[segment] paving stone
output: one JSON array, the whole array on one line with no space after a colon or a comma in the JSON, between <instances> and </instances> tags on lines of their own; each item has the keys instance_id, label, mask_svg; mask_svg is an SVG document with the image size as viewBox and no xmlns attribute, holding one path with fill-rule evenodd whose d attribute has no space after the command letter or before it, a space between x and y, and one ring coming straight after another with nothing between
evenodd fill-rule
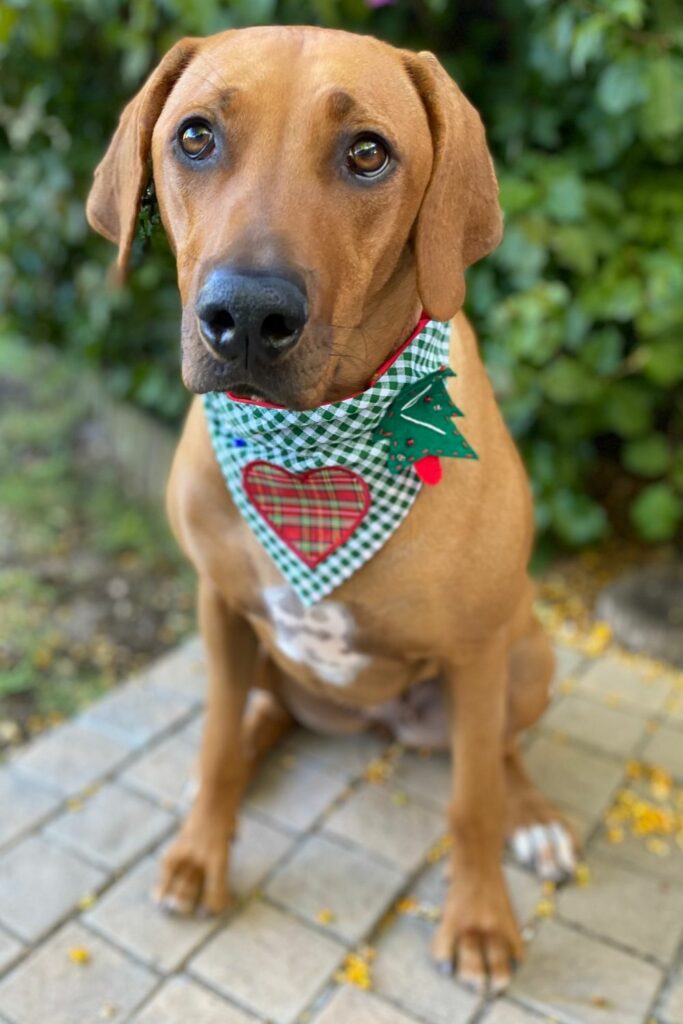
<instances>
[{"instance_id":1,"label":"paving stone","mask_svg":"<svg viewBox=\"0 0 683 1024\"><path fill-rule=\"evenodd\" d=\"M628 826L624 828L621 841L615 843L609 841L607 823L601 823L598 828L589 848L591 852L601 853L607 858L630 867L646 877L669 879L679 884L683 876L683 849L674 836L658 840L656 851L650 848L652 836L636 836ZM627 787L639 799L644 799L648 804L657 803L653 796L648 782L644 779L628 780ZM673 801L669 800L662 805L674 810ZM659 853L660 843L663 853Z\"/></svg>"},{"instance_id":2,"label":"paving stone","mask_svg":"<svg viewBox=\"0 0 683 1024\"><path fill-rule=\"evenodd\" d=\"M0 817L0 848L8 844L42 823L47 817L57 809L63 800L59 795L32 780L14 772L6 767L0 770L0 806L2 810Z\"/></svg>"},{"instance_id":3,"label":"paving stone","mask_svg":"<svg viewBox=\"0 0 683 1024\"><path fill-rule=\"evenodd\" d=\"M612 704L620 704L625 707L632 705L646 711L658 711L663 709L673 689L672 676L662 675L653 677L639 671L615 657L603 657L592 662L584 673L580 675L577 685L579 691Z\"/></svg>"},{"instance_id":4,"label":"paving stone","mask_svg":"<svg viewBox=\"0 0 683 1024\"><path fill-rule=\"evenodd\" d=\"M165 982L149 1003L133 1018L131 1024L254 1024L254 1018L231 1006L222 999L199 985L183 977L174 977Z\"/></svg>"},{"instance_id":5,"label":"paving stone","mask_svg":"<svg viewBox=\"0 0 683 1024\"><path fill-rule=\"evenodd\" d=\"M108 784L100 789L78 809L68 810L48 826L46 834L103 868L117 872L161 840L174 825L175 819L172 815L119 786Z\"/></svg>"},{"instance_id":6,"label":"paving stone","mask_svg":"<svg viewBox=\"0 0 683 1024\"><path fill-rule=\"evenodd\" d=\"M36 1024L42 1020L53 1024L95 1024L104 1019L107 1006L116 1009L114 1020L122 1020L135 1010L157 984L157 979L142 966L130 962L117 951L79 925L69 923L14 970L0 985L0 1012L15 1024ZM90 953L89 963L79 966L69 959L69 950L82 947Z\"/></svg>"},{"instance_id":7,"label":"paving stone","mask_svg":"<svg viewBox=\"0 0 683 1024\"><path fill-rule=\"evenodd\" d=\"M667 700L665 707L665 712L672 725L680 727L683 722L683 691L679 686L673 692Z\"/></svg>"},{"instance_id":8,"label":"paving stone","mask_svg":"<svg viewBox=\"0 0 683 1024\"><path fill-rule=\"evenodd\" d=\"M119 742L77 723L71 723L57 729L33 742L26 750L17 756L13 763L17 770L34 778L49 788L55 790L65 796L72 796L92 785L111 772L130 755L129 749Z\"/></svg>"},{"instance_id":9,"label":"paving stone","mask_svg":"<svg viewBox=\"0 0 683 1024\"><path fill-rule=\"evenodd\" d=\"M106 893L85 918L88 924L154 968L166 972L176 970L220 923L217 919L173 917L161 911L150 897L158 878L162 853L158 852L138 865ZM238 834L232 850L230 873L231 891L238 899L258 885L292 843L291 838L260 822L242 816Z\"/></svg>"},{"instance_id":10,"label":"paving stone","mask_svg":"<svg viewBox=\"0 0 683 1024\"><path fill-rule=\"evenodd\" d=\"M175 691L194 699L204 700L207 684L207 671L203 646L200 636L195 636L174 651L154 662L143 674L145 681L158 685L166 689Z\"/></svg>"},{"instance_id":11,"label":"paving stone","mask_svg":"<svg viewBox=\"0 0 683 1024\"><path fill-rule=\"evenodd\" d=\"M642 759L663 769L679 780L683 780L683 731L662 725L648 740L642 752Z\"/></svg>"},{"instance_id":12,"label":"paving stone","mask_svg":"<svg viewBox=\"0 0 683 1024\"><path fill-rule=\"evenodd\" d=\"M24 947L13 938L0 931L0 975L4 974L20 957L24 951Z\"/></svg>"},{"instance_id":13,"label":"paving stone","mask_svg":"<svg viewBox=\"0 0 683 1024\"><path fill-rule=\"evenodd\" d=\"M392 781L395 786L408 792L435 806L443 812L447 810L451 800L453 788L452 783L453 776L451 758L448 753L433 753L426 756L406 751L399 759Z\"/></svg>"},{"instance_id":14,"label":"paving stone","mask_svg":"<svg viewBox=\"0 0 683 1024\"><path fill-rule=\"evenodd\" d=\"M344 805L335 811L325 823L325 830L359 845L408 871L416 870L433 844L446 830L446 822L442 813L426 807L412 799L395 801L396 791L385 785L368 785L355 792Z\"/></svg>"},{"instance_id":15,"label":"paving stone","mask_svg":"<svg viewBox=\"0 0 683 1024\"><path fill-rule=\"evenodd\" d=\"M576 695L570 695L556 702L542 718L542 729L592 746L614 756L627 757L633 752L645 729L646 721L644 717L633 710L609 707Z\"/></svg>"},{"instance_id":16,"label":"paving stone","mask_svg":"<svg viewBox=\"0 0 683 1024\"><path fill-rule=\"evenodd\" d=\"M170 972L177 969L220 923L217 918L179 917L164 913L153 901L151 893L158 879L158 859L154 857L143 861L107 892L84 917L85 922L106 938L114 942L138 959L159 971Z\"/></svg>"},{"instance_id":17,"label":"paving stone","mask_svg":"<svg viewBox=\"0 0 683 1024\"><path fill-rule=\"evenodd\" d=\"M573 648L557 644L554 648L556 663L554 677L554 684L557 685L567 679L576 677L587 664L587 658L583 653Z\"/></svg>"},{"instance_id":18,"label":"paving stone","mask_svg":"<svg viewBox=\"0 0 683 1024\"><path fill-rule=\"evenodd\" d=\"M313 1018L313 1024L417 1024L414 1018L407 1015L370 993L346 987L336 991L321 1013Z\"/></svg>"},{"instance_id":19,"label":"paving stone","mask_svg":"<svg viewBox=\"0 0 683 1024\"><path fill-rule=\"evenodd\" d=\"M132 764L120 777L120 781L161 804L168 809L180 810L188 807L191 801L196 775L196 765L198 754L197 745L192 734L188 735L188 730L182 730L160 743Z\"/></svg>"},{"instance_id":20,"label":"paving stone","mask_svg":"<svg viewBox=\"0 0 683 1024\"><path fill-rule=\"evenodd\" d=\"M333 916L327 927L328 931L352 943L357 941L366 934L392 901L407 879L402 871L379 863L360 850L351 850L324 836L312 835L278 871L267 887L268 895L287 908L315 923L322 910L330 911Z\"/></svg>"},{"instance_id":21,"label":"paving stone","mask_svg":"<svg viewBox=\"0 0 683 1024\"><path fill-rule=\"evenodd\" d=\"M92 728L109 736L132 749L138 749L184 720L198 707L198 701L186 695L148 683L137 682L118 688L112 693L96 703L80 717L80 721Z\"/></svg>"},{"instance_id":22,"label":"paving stone","mask_svg":"<svg viewBox=\"0 0 683 1024\"><path fill-rule=\"evenodd\" d=\"M480 1024L543 1024L544 1020L548 1024L554 1019L545 1016L539 1020L539 1016L517 1006L506 999L502 999L495 1002L481 1020Z\"/></svg>"},{"instance_id":23,"label":"paving stone","mask_svg":"<svg viewBox=\"0 0 683 1024\"><path fill-rule=\"evenodd\" d=\"M286 756L290 754L312 760L335 774L344 775L349 781L362 775L370 763L384 752L389 744L388 740L372 732L363 733L352 736L327 736L299 729L286 739L281 748L281 753Z\"/></svg>"},{"instance_id":24,"label":"paving stone","mask_svg":"<svg viewBox=\"0 0 683 1024\"><path fill-rule=\"evenodd\" d=\"M510 989L510 994L564 1024L641 1024L661 981L662 973L652 965L552 921L544 921L541 926Z\"/></svg>"},{"instance_id":25,"label":"paving stone","mask_svg":"<svg viewBox=\"0 0 683 1024\"><path fill-rule=\"evenodd\" d=\"M430 945L433 933L433 926L423 921L401 916L382 936L377 944L377 957L373 964L373 976L377 993L390 999L431 1024L465 1024L479 1003L475 996L461 987L451 978L445 977L437 971L430 956Z\"/></svg>"},{"instance_id":26,"label":"paving stone","mask_svg":"<svg viewBox=\"0 0 683 1024\"><path fill-rule=\"evenodd\" d=\"M70 853L38 836L29 836L0 856L0 921L10 932L28 943L35 942L60 923L84 896L100 888L106 880L106 875L95 867L85 864Z\"/></svg>"},{"instance_id":27,"label":"paving stone","mask_svg":"<svg viewBox=\"0 0 683 1024\"><path fill-rule=\"evenodd\" d=\"M590 883L587 887L571 886L564 889L558 894L558 909L562 917L600 936L632 949L636 952L669 963L674 956L683 932L683 889L670 881L645 877L623 867L610 858L598 855L590 855L587 862L590 870Z\"/></svg>"},{"instance_id":28,"label":"paving stone","mask_svg":"<svg viewBox=\"0 0 683 1024\"><path fill-rule=\"evenodd\" d=\"M674 977L668 986L665 992L661 1007L661 1015L666 1024L683 1024L683 968L679 968L678 973Z\"/></svg>"},{"instance_id":29,"label":"paving stone","mask_svg":"<svg viewBox=\"0 0 683 1024\"><path fill-rule=\"evenodd\" d=\"M575 810L584 816L595 819L608 803L612 794L622 777L623 766L608 756L583 750L568 742L561 742L556 738L539 735L526 752L526 764L532 778L547 797L559 804Z\"/></svg>"},{"instance_id":30,"label":"paving stone","mask_svg":"<svg viewBox=\"0 0 683 1024\"><path fill-rule=\"evenodd\" d=\"M311 930L288 915L256 900L230 922L192 961L191 970L194 975L246 1008L277 1024L292 1024L322 988L343 958L344 948L336 942Z\"/></svg>"},{"instance_id":31,"label":"paving stone","mask_svg":"<svg viewBox=\"0 0 683 1024\"><path fill-rule=\"evenodd\" d=\"M230 878L231 891L238 897L242 897L256 887L284 855L293 843L293 837L242 812L240 815L237 835L231 851Z\"/></svg>"},{"instance_id":32,"label":"paving stone","mask_svg":"<svg viewBox=\"0 0 683 1024\"><path fill-rule=\"evenodd\" d=\"M298 832L307 830L320 816L346 789L346 779L318 769L303 759L296 759L285 767L280 756L275 754L259 773L247 796L245 806L265 815L274 822L291 831Z\"/></svg>"},{"instance_id":33,"label":"paving stone","mask_svg":"<svg viewBox=\"0 0 683 1024\"><path fill-rule=\"evenodd\" d=\"M629 833L625 834L623 841L617 844L610 843L607 839L605 829L601 828L591 844L590 851L601 854L620 863L645 876L670 880L680 885L681 878L683 878L683 850L674 840L665 840L669 853L665 856L658 855L647 848L645 838L633 836Z\"/></svg>"}]
</instances>

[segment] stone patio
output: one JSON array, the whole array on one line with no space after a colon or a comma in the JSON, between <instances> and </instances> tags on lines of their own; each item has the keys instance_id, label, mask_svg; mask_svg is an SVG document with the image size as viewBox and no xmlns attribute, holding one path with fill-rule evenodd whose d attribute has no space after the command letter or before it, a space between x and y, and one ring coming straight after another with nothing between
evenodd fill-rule
<instances>
[{"instance_id":1,"label":"stone patio","mask_svg":"<svg viewBox=\"0 0 683 1024\"><path fill-rule=\"evenodd\" d=\"M646 786L632 762L652 762L683 784L683 722L680 675L648 672L611 654L589 659L570 649L560 649L557 692L552 709L527 743L530 770L576 823L585 841L586 883L552 893L510 862L505 869L529 943L527 957L506 997L488 1004L432 969L427 946L445 883L437 859L450 783L445 759L391 753L377 736L336 742L297 732L274 754L249 794L234 855L233 878L237 899L230 913L218 920L178 920L160 914L149 898L158 858L188 802L192 769L200 736L204 674L199 642L193 641L68 724L34 741L0 769L0 1024L94 1024L105 1021L157 1024L390 1024L683 1024L683 837L649 839L604 825L604 815L622 786ZM352 986L345 958L356 951L370 973L372 992Z\"/></svg>"}]
</instances>

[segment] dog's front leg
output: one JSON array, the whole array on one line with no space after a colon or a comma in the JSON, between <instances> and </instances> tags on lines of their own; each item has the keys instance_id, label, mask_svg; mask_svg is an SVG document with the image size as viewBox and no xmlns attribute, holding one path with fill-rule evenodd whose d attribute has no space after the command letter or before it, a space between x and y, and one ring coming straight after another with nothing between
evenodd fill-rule
<instances>
[{"instance_id":1,"label":"dog's front leg","mask_svg":"<svg viewBox=\"0 0 683 1024\"><path fill-rule=\"evenodd\" d=\"M434 940L433 951L439 967L450 971L455 960L458 979L480 991L503 989L510 980L512 962L521 958L522 942L510 902L501 864L504 836L504 798L503 741L505 720L507 647L500 636L482 654L465 666L453 667L447 672L452 695L451 732L453 751L454 789L450 820L453 836L451 880L442 919Z\"/></svg>"},{"instance_id":2,"label":"dog's front leg","mask_svg":"<svg viewBox=\"0 0 683 1024\"><path fill-rule=\"evenodd\" d=\"M201 745L199 788L192 808L178 836L164 857L159 885L156 892L159 902L168 910L179 913L190 913L199 908L210 913L220 912L227 905L229 898L227 879L229 846L234 833L239 800L248 780L249 758L245 748L242 726L248 693L256 670L257 641L252 629L244 619L230 610L211 582L200 580L198 601L199 623L205 646L209 679L205 727Z\"/></svg>"}]
</instances>

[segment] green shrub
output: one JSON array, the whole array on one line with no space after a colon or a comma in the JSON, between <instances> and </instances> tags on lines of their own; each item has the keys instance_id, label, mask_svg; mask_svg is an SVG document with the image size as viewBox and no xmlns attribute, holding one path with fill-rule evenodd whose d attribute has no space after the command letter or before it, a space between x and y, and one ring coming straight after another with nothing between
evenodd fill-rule
<instances>
[{"instance_id":1,"label":"green shrub","mask_svg":"<svg viewBox=\"0 0 683 1024\"><path fill-rule=\"evenodd\" d=\"M1 86L0 145L0 325L4 330L74 349L97 364L113 390L173 421L186 405L177 372L178 307L173 271L164 241L158 237L121 294L104 287L111 247L87 231L82 210L92 171L113 129L119 109L163 51L181 34L199 34L257 22L309 22L369 31L402 45L436 50L482 112L496 160L508 227L500 250L470 273L468 308L480 333L490 374L533 477L540 530L573 546L596 540L610 528L603 501L616 469L630 479L631 523L643 538L656 541L676 536L683 519L683 179L683 27L677 0L477 0L402 2L373 9L361 0L82 0L6 0L0 11Z\"/></svg>"}]
</instances>

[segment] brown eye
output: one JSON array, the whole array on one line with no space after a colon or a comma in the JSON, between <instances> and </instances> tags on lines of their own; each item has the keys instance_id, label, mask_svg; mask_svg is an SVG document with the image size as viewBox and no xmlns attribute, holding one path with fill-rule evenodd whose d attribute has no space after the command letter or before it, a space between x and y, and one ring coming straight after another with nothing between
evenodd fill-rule
<instances>
[{"instance_id":1,"label":"brown eye","mask_svg":"<svg viewBox=\"0 0 683 1024\"><path fill-rule=\"evenodd\" d=\"M368 135L356 139L347 152L347 165L351 172L359 177L372 178L378 176L387 166L389 162L389 154L387 148L380 139L374 136Z\"/></svg>"},{"instance_id":2,"label":"brown eye","mask_svg":"<svg viewBox=\"0 0 683 1024\"><path fill-rule=\"evenodd\" d=\"M207 158L214 151L214 135L209 125L202 121L196 120L185 124L179 131L178 136L180 147L189 158L194 160Z\"/></svg>"}]
</instances>

